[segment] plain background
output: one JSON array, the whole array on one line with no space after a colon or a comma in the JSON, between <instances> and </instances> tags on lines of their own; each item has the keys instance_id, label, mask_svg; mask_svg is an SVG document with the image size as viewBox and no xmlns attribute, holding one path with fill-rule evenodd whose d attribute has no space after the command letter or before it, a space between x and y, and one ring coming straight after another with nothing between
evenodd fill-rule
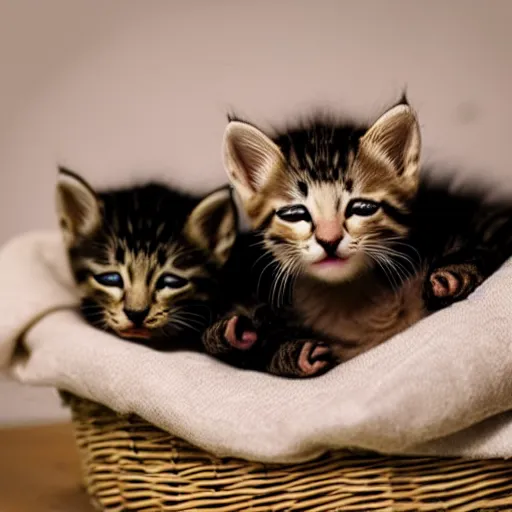
<instances>
[{"instance_id":1,"label":"plain background","mask_svg":"<svg viewBox=\"0 0 512 512\"><path fill-rule=\"evenodd\" d=\"M424 161L442 161L461 168L462 172L498 181L503 189L511 189L510 160L512 103L512 3L508 0L358 0L201 0L0 0L0 244L22 231L55 227L53 192L57 162L77 170L96 186L127 184L154 178L203 192L225 181L220 159L220 145L227 112L232 110L268 128L319 107L371 119L399 97L404 86L419 115L423 131ZM52 391L22 388L3 379L0 383L0 422L49 420L64 416Z\"/></svg>"}]
</instances>

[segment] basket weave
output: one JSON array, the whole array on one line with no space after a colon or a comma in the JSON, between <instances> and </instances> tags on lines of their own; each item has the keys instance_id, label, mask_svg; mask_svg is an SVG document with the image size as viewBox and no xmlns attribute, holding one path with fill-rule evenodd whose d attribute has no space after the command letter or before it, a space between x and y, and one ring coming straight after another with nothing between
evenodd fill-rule
<instances>
[{"instance_id":1,"label":"basket weave","mask_svg":"<svg viewBox=\"0 0 512 512\"><path fill-rule=\"evenodd\" d=\"M153 426L137 416L120 416L104 406L67 394L65 400L70 407L83 468L84 482L94 505L101 511L204 511L227 512L248 511L255 512L288 511L334 512L363 511L463 511L512 510L512 461L494 460L478 461L472 460L366 456L335 452L308 463L286 465L253 463L231 458L219 459Z\"/></svg>"}]
</instances>

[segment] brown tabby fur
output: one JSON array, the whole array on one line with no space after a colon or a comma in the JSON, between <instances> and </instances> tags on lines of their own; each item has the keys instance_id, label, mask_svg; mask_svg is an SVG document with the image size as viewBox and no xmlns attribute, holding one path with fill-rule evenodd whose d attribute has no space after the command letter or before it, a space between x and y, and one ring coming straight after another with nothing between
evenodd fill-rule
<instances>
[{"instance_id":1,"label":"brown tabby fur","mask_svg":"<svg viewBox=\"0 0 512 512\"><path fill-rule=\"evenodd\" d=\"M282 132L271 139L249 123L233 120L227 127L224 144L224 159L229 178L240 196L253 230L261 235L263 247L278 264L273 291L267 299L271 304L285 296L285 287L293 282L291 307L293 327L310 329L310 342L328 342L337 362L348 360L402 331L431 312L465 298L512 254L512 208L510 202L489 204L481 192L462 190L453 192L446 183L436 183L419 167L420 133L415 113L403 102L387 112L369 128L325 119ZM325 363L302 373L308 376L324 371L333 361L323 353L320 359ZM344 259L344 263L325 268L315 264L327 258ZM252 325L249 311L243 332L255 331L261 339L258 325ZM374 209L370 214L354 213L361 202ZM284 336L285 344L293 343L289 336Z\"/></svg>"},{"instance_id":2,"label":"brown tabby fur","mask_svg":"<svg viewBox=\"0 0 512 512\"><path fill-rule=\"evenodd\" d=\"M97 192L78 175L66 169L60 169L57 187L57 208L72 270L82 299L81 310L84 316L92 325L125 338L136 340L153 347L171 348L178 337L197 339L216 314L216 307L223 298L220 285L221 270L229 256L236 234L236 214L229 189L225 188L216 191L204 198L195 197L159 184L149 184L122 189Z\"/></svg>"}]
</instances>

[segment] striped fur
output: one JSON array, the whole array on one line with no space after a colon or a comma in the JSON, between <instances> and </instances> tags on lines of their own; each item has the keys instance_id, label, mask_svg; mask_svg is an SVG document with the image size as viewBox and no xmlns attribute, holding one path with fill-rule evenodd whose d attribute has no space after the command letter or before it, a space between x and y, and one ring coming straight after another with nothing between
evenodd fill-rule
<instances>
[{"instance_id":1,"label":"striped fur","mask_svg":"<svg viewBox=\"0 0 512 512\"><path fill-rule=\"evenodd\" d=\"M215 315L215 309L219 296L220 269L228 258L236 233L236 215L230 192L225 188L211 194L202 200L157 184L96 193L83 179L70 171L61 168L57 188L58 212L67 246L72 270L82 297L82 312L87 320L95 326L128 339L140 339L153 346L170 346L177 336L186 334L197 340Z\"/></svg>"},{"instance_id":2,"label":"striped fur","mask_svg":"<svg viewBox=\"0 0 512 512\"><path fill-rule=\"evenodd\" d=\"M344 361L384 341L434 311L465 298L512 254L512 201L489 202L482 188L452 190L450 180L434 181L428 170L420 168L420 133L416 115L406 103L392 108L369 127L323 119L289 129L270 137L249 123L232 119L226 130L224 142L224 161L231 182L239 194L252 226L262 236L262 244L279 265L274 266L274 286L281 291L266 298L272 303L286 296L284 289L292 283L292 308L297 322L317 333L318 339L329 342L339 361Z\"/></svg>"},{"instance_id":3,"label":"striped fur","mask_svg":"<svg viewBox=\"0 0 512 512\"><path fill-rule=\"evenodd\" d=\"M388 244L395 238L402 238L408 234L409 227L406 220L419 183L419 128L413 111L398 105L390 116L388 112L369 129L346 124L336 124L327 120L316 121L298 129L291 129L270 139L260 131L246 123L232 121L228 127L225 142L225 162L232 182L240 194L254 229L264 232L266 248L292 272L303 273L332 282L351 280L367 268L376 264L371 250L375 244L384 242ZM326 258L326 251L318 240L338 241L331 256L346 258L346 265L335 268L314 264ZM302 221L290 222L280 217L280 212L296 205L307 208L308 218ZM353 213L354 207L362 201L379 207L374 215L364 217ZM390 144L390 130L399 140L397 144Z\"/></svg>"}]
</instances>

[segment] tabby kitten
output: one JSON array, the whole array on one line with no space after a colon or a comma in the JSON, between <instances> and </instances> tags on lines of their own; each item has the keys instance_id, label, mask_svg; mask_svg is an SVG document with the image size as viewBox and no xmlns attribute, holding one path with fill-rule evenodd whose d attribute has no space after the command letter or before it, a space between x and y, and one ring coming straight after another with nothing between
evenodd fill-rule
<instances>
[{"instance_id":1,"label":"tabby kitten","mask_svg":"<svg viewBox=\"0 0 512 512\"><path fill-rule=\"evenodd\" d=\"M230 180L240 197L253 229L261 235L264 248L280 266L274 279L292 282L291 310L296 323L312 330L313 349L306 356L310 363L317 363L316 370L310 365L308 376L325 370L332 362L324 345L314 339L327 341L337 362L345 361L388 339L433 311L465 298L512 254L512 204L487 202L480 191L451 190L448 181L436 183L420 165L421 136L416 114L405 101L386 112L369 127L323 119L279 133L271 138L251 124L232 119L226 129L223 146L224 161ZM242 328L235 329L240 316L236 315L221 326L230 346L245 350L263 336L250 308L244 315Z\"/></svg>"},{"instance_id":2,"label":"tabby kitten","mask_svg":"<svg viewBox=\"0 0 512 512\"><path fill-rule=\"evenodd\" d=\"M57 207L72 270L82 298L81 309L84 316L92 325L131 340L138 340L152 347L169 346L169 339L186 338L188 344L199 337L215 316L221 289L219 285L220 270L228 259L236 234L236 213L229 189L219 189L201 200L197 198L157 184L97 193L78 175L66 169L59 169L57 189Z\"/></svg>"}]
</instances>

